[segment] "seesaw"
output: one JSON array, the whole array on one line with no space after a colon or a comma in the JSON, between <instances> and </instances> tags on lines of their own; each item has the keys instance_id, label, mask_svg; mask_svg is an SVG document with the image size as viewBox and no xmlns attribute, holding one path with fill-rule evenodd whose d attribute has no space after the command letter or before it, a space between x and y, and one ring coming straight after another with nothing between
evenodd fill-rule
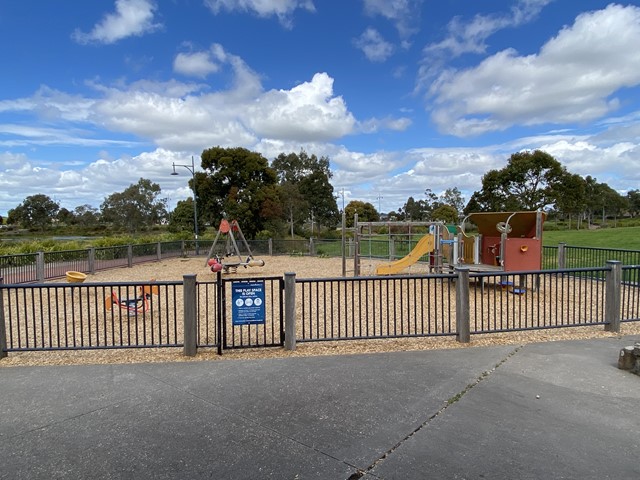
<instances>
[{"instance_id":1,"label":"seesaw","mask_svg":"<svg viewBox=\"0 0 640 480\"><path fill-rule=\"evenodd\" d=\"M247 257L246 261L237 261L221 260L218 258L210 258L207 263L213 273L214 272L223 271L223 273L236 273L238 267L242 266L246 268L247 267L263 267L265 264L264 260Z\"/></svg>"},{"instance_id":2,"label":"seesaw","mask_svg":"<svg viewBox=\"0 0 640 480\"><path fill-rule=\"evenodd\" d=\"M121 309L126 311L129 315L133 315L147 312L150 308L150 302L152 294L158 295L159 291L159 287L156 285L146 285L137 287L138 294L135 298L120 297L112 290L111 295L105 296L105 307L107 310L111 310L112 306L116 305Z\"/></svg>"}]
</instances>

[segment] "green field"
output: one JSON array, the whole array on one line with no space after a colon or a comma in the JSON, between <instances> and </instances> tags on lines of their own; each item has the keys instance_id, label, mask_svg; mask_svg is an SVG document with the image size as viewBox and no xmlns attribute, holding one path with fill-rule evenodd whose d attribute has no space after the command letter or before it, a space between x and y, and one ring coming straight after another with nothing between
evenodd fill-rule
<instances>
[{"instance_id":1,"label":"green field","mask_svg":"<svg viewBox=\"0 0 640 480\"><path fill-rule=\"evenodd\" d=\"M543 234L543 244L549 246L555 246L562 242L570 246L594 247L633 250L640 250L640 227L625 227L623 228L605 228L594 230L568 230L546 231Z\"/></svg>"}]
</instances>

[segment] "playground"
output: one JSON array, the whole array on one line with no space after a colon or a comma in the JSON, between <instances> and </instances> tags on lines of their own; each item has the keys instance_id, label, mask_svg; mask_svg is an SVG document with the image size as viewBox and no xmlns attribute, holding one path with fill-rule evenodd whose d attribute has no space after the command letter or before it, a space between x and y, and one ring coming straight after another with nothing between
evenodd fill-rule
<instances>
[{"instance_id":1,"label":"playground","mask_svg":"<svg viewBox=\"0 0 640 480\"><path fill-rule=\"evenodd\" d=\"M610 337L618 334L607 332L600 326L572 327L474 335L471 344L466 345L457 342L453 336L433 337L377 339L299 343L296 351L291 352L278 348L265 348L225 351L224 356L218 357L214 351L200 350L196 358L184 357L180 349L152 348L81 352L36 352L14 353L0 362L0 366L81 363L116 363L200 360L365 353L371 352L458 348L495 345L518 344L547 341ZM180 281L184 275L196 274L197 282L213 282L216 275L200 256L165 260L123 268L100 271L86 278L85 283L135 282L148 283L152 281ZM298 279L310 279L337 278L341 276L342 262L341 258L282 256L266 256L264 266L259 268L241 267L235 273L223 274L225 278L242 280L259 277L281 277L287 272L295 272ZM514 311L520 311L526 316L532 316L526 304L518 305L524 298L537 302L537 308L543 310L556 308L554 296L543 294L558 288L544 281L541 292L529 292L525 295L515 295L495 284L484 293L476 284L472 285L471 307L489 323L500 313L497 309L503 309L506 301ZM455 317L455 287L442 283L443 287L433 290L426 298L424 294L411 301L407 300L397 315L409 334L413 332L417 325L408 318L417 310L435 309L450 319ZM375 327L376 317L385 309L378 304L382 298L392 294L365 285L373 285L375 281L364 281L365 287L358 287L362 295L368 295L372 302L367 301L360 295L359 304L374 303L371 317L358 306L357 317L367 318L373 330L389 328L380 323ZM335 284L313 301L320 309L328 308L327 299L350 296L351 292L341 292ZM640 334L640 323L623 324L622 334ZM588 307L584 304L569 303L569 316L579 314ZM598 309L601 299L598 294L593 297L588 308ZM179 295L171 308L180 313L184 307ZM150 288L150 301L155 302L154 290ZM68 303L67 309L79 308L77 304ZM69 297L69 292L59 292L60 297ZM133 327L135 318L130 316L129 324ZM318 315L330 315L329 310L323 313L319 310ZM580 288L586 288L592 281L587 281ZM69 284L65 278L55 282ZM563 290L566 295L574 295L568 290ZM441 321L435 318L427 322ZM118 308L114 301L112 308ZM349 311L346 316L354 315Z\"/></svg>"},{"instance_id":2,"label":"playground","mask_svg":"<svg viewBox=\"0 0 640 480\"><path fill-rule=\"evenodd\" d=\"M271 320L259 329L231 328L225 332L225 351L234 357L339 353L464 347L456 339L460 310L471 320L472 346L589 338L615 335L602 328L605 317L604 269L597 274L575 273L567 275L541 271L541 238L544 215L538 212L476 213L477 236L468 236L462 229L456 236L444 223L422 224L421 234L399 255L391 256L403 239L390 234L398 226L386 223L389 258L354 256L354 269L345 278L345 258L291 255L254 255L237 222L223 221L204 261L202 256L163 259L126 268L101 269L92 274L68 271L66 277L51 283L66 286L29 290L7 298L14 320L9 319L13 338L23 339L21 346L74 347L78 338L81 346L120 346L117 351L85 354L120 361L136 358L161 361L181 355L173 349L152 348L181 345L186 333L182 320L186 304L194 305L199 319L198 335L204 358L208 358L206 346L221 345L210 326L216 315L216 279L245 280L260 278L267 280ZM281 333L277 324L283 309L278 305L279 285L286 273L295 273L296 337L300 345L295 352L261 348L239 353L233 346L279 346ZM361 249L372 237L374 223L358 228L355 243ZM638 282L623 285L623 301L638 303ZM194 274L199 295L190 297L184 289ZM623 334L640 332L639 322L624 323ZM623 312L623 318L638 319L636 306ZM31 356L54 359L70 355L57 352ZM460 267L472 275L458 283L462 274L453 267ZM231 304L222 302L226 311L231 319ZM469 296L462 308L457 299ZM21 352L11 358L31 357ZM144 346L142 354L131 347ZM70 356L86 356L75 351Z\"/></svg>"}]
</instances>

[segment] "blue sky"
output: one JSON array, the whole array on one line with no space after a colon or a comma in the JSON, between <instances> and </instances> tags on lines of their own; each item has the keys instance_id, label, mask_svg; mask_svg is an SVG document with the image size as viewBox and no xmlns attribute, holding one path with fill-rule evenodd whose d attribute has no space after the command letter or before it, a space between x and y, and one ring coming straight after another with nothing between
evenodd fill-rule
<instances>
[{"instance_id":1,"label":"blue sky","mask_svg":"<svg viewBox=\"0 0 640 480\"><path fill-rule=\"evenodd\" d=\"M503 168L511 154L525 149L542 149L554 155L571 173L590 175L623 193L640 187L640 7L638 2L613 3L591 0L437 0L109 0L77 2L61 11L60 2L26 0L0 3L0 52L3 68L0 77L0 216L32 194L44 193L69 210L85 204L98 208L106 196L122 190L142 177L159 184L170 205L190 196L187 169L171 177L171 163L188 164L208 147L248 147L271 160L279 154L301 151L330 158L339 207L353 199L367 201L383 211L398 210L410 195L421 200L427 187L437 193L456 186L468 200L488 169Z\"/></svg>"}]
</instances>

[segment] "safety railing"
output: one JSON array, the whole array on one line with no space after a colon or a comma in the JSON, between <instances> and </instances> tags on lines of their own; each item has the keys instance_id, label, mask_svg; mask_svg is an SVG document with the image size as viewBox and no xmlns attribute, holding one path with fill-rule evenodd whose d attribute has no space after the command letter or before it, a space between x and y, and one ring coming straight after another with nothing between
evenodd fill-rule
<instances>
[{"instance_id":1,"label":"safety railing","mask_svg":"<svg viewBox=\"0 0 640 480\"><path fill-rule=\"evenodd\" d=\"M603 267L595 269L549 270L545 271L504 273L470 273L470 333L475 334L597 325L605 323L604 307L605 303L605 282L595 279L596 274L605 275L609 269Z\"/></svg>"},{"instance_id":2,"label":"safety railing","mask_svg":"<svg viewBox=\"0 0 640 480\"><path fill-rule=\"evenodd\" d=\"M145 284L140 283L120 282L107 284L89 283L75 284L55 283L24 285L0 285L0 319L3 324L7 352L46 350L76 350L122 348L173 347L183 345L182 327L178 320L183 300L180 287L182 282L156 282Z\"/></svg>"},{"instance_id":3,"label":"safety railing","mask_svg":"<svg viewBox=\"0 0 640 480\"><path fill-rule=\"evenodd\" d=\"M297 342L375 338L396 338L400 337L456 335L451 323L455 318L454 304L455 300L452 294L452 280L456 277L449 275L432 275L428 276L393 277L372 277L329 279L297 279L296 301L298 305Z\"/></svg>"}]
</instances>

